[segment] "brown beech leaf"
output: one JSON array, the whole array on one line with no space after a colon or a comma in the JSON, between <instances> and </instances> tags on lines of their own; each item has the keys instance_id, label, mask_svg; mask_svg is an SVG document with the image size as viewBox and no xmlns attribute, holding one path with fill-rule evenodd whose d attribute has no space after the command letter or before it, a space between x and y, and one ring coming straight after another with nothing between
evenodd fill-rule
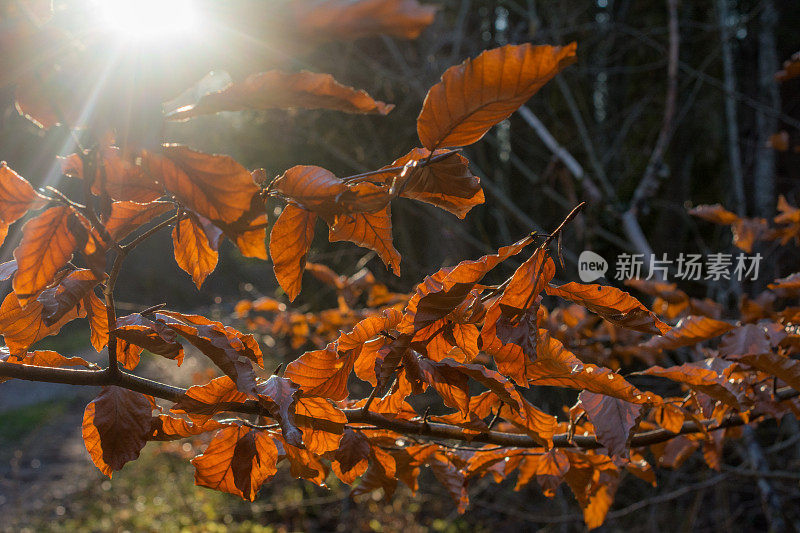
<instances>
[{"instance_id":1,"label":"brown beech leaf","mask_svg":"<svg viewBox=\"0 0 800 533\"><path fill-rule=\"evenodd\" d=\"M214 364L234 380L239 390L249 394L253 393L255 385L255 375L251 362L263 367L263 357L259 346L252 334L243 334L233 328L197 315L190 315L166 311L162 311L158 315L164 315L175 320L164 321L165 325L182 336L209 358Z\"/></svg>"},{"instance_id":2,"label":"brown beech leaf","mask_svg":"<svg viewBox=\"0 0 800 533\"><path fill-rule=\"evenodd\" d=\"M657 350L671 350L686 346L691 346L726 333L735 327L731 324L703 316L689 316L684 318L673 328L661 337L653 337L641 346Z\"/></svg>"},{"instance_id":3,"label":"brown beech leaf","mask_svg":"<svg viewBox=\"0 0 800 533\"><path fill-rule=\"evenodd\" d=\"M194 424L184 419L171 416L167 414L161 414L151 419L151 430L148 440L153 441L172 441L195 436L215 430L221 429L226 426L214 420L209 420L204 424Z\"/></svg>"},{"instance_id":4,"label":"brown beech leaf","mask_svg":"<svg viewBox=\"0 0 800 533\"><path fill-rule=\"evenodd\" d=\"M538 329L536 314L532 312L525 312L512 320L502 315L500 305L492 305L487 312L480 338L479 347L493 357L499 371L513 379L520 386L527 387L529 377L527 373L529 361L535 361L537 357Z\"/></svg>"},{"instance_id":5,"label":"brown beech leaf","mask_svg":"<svg viewBox=\"0 0 800 533\"><path fill-rule=\"evenodd\" d=\"M113 471L120 470L127 462L137 459L150 434L152 413L155 403L152 397L115 386L108 386L103 388L98 396L88 404L84 413L82 434L87 449L95 465L106 475L111 477Z\"/></svg>"},{"instance_id":6,"label":"brown beech leaf","mask_svg":"<svg viewBox=\"0 0 800 533\"><path fill-rule=\"evenodd\" d=\"M70 218L75 216L72 210L65 206L51 207L38 216L26 222L23 228L23 236L19 245L14 251L14 256L17 262L17 270L13 280L13 288L21 304L25 306L52 282L57 272L69 262L78 243L78 239L70 229Z\"/></svg>"},{"instance_id":7,"label":"brown beech leaf","mask_svg":"<svg viewBox=\"0 0 800 533\"><path fill-rule=\"evenodd\" d=\"M424 381L435 389L441 397L445 405L459 410L465 418L469 412L470 397L468 376L452 366L422 358L417 361Z\"/></svg>"},{"instance_id":8,"label":"brown beech leaf","mask_svg":"<svg viewBox=\"0 0 800 533\"><path fill-rule=\"evenodd\" d=\"M107 308L104 302L96 295L94 291L90 291L84 299L84 303L90 328L90 342L98 353L107 345L108 339L108 317Z\"/></svg>"},{"instance_id":9,"label":"brown beech leaf","mask_svg":"<svg viewBox=\"0 0 800 533\"><path fill-rule=\"evenodd\" d=\"M341 212L342 208L339 201L348 189L345 183L329 171L321 167L305 165L298 165L289 169L271 183L270 188L290 199L300 207L307 210L312 211L327 221L332 222L335 215Z\"/></svg>"},{"instance_id":10,"label":"brown beech leaf","mask_svg":"<svg viewBox=\"0 0 800 533\"><path fill-rule=\"evenodd\" d=\"M465 146L480 140L490 128L508 117L522 105L546 83L563 69L575 61L576 43L565 46L534 46L527 43L520 45L509 45L485 51L476 58L449 68L442 76L442 80L429 90L417 121L417 130L421 143L431 151L437 148Z\"/></svg>"},{"instance_id":11,"label":"brown beech leaf","mask_svg":"<svg viewBox=\"0 0 800 533\"><path fill-rule=\"evenodd\" d=\"M142 158L149 172L159 180L170 193L174 194L182 204L210 220L231 223L236 221L251 208L252 197L259 193L259 189L253 181L250 172L228 156L207 154L192 150L185 146L172 144L163 146L160 152L142 151Z\"/></svg>"},{"instance_id":12,"label":"brown beech leaf","mask_svg":"<svg viewBox=\"0 0 800 533\"><path fill-rule=\"evenodd\" d=\"M555 275L555 264L546 251L540 248L528 259L516 269L498 302L504 316L513 319L518 312L525 312L535 304L537 296L546 288Z\"/></svg>"},{"instance_id":13,"label":"brown beech leaf","mask_svg":"<svg viewBox=\"0 0 800 533\"><path fill-rule=\"evenodd\" d=\"M203 96L196 104L181 108L167 116L173 120L182 120L200 115L228 111L300 108L311 109L329 109L351 113L372 113L386 115L393 109L393 105L375 100L364 91L340 84L331 75L306 71L293 73L277 70L272 70L251 75L244 80L232 84L220 91Z\"/></svg>"},{"instance_id":14,"label":"brown beech leaf","mask_svg":"<svg viewBox=\"0 0 800 533\"><path fill-rule=\"evenodd\" d=\"M196 286L200 289L205 279L216 267L218 259L218 248L219 236L209 235L197 216L192 213L186 213L174 227L172 233L175 259L179 266L191 276Z\"/></svg>"},{"instance_id":15,"label":"brown beech leaf","mask_svg":"<svg viewBox=\"0 0 800 533\"><path fill-rule=\"evenodd\" d=\"M505 376L498 372L489 369L482 365L476 364L463 364L448 358L432 364L442 367L448 367L454 369L480 383L494 393L498 398L515 411L520 412L524 419L523 400L519 393L513 385Z\"/></svg>"},{"instance_id":16,"label":"brown beech leaf","mask_svg":"<svg viewBox=\"0 0 800 533\"><path fill-rule=\"evenodd\" d=\"M579 396L580 404L586 412L588 418L594 427L598 441L606 447L611 455L627 456L630 440L643 412L643 406L635 404L616 398L583 390Z\"/></svg>"},{"instance_id":17,"label":"brown beech leaf","mask_svg":"<svg viewBox=\"0 0 800 533\"><path fill-rule=\"evenodd\" d=\"M286 378L272 375L269 379L257 383L256 390L260 404L279 422L285 441L289 444L299 448L303 448L302 433L296 425L294 417L296 405L301 393L299 386Z\"/></svg>"},{"instance_id":18,"label":"brown beech leaf","mask_svg":"<svg viewBox=\"0 0 800 533\"><path fill-rule=\"evenodd\" d=\"M332 468L335 474L345 483L352 484L356 477L360 476L366 471L369 462L371 447L369 441L362 432L348 428L346 428L337 450L333 453Z\"/></svg>"},{"instance_id":19,"label":"brown beech leaf","mask_svg":"<svg viewBox=\"0 0 800 533\"><path fill-rule=\"evenodd\" d=\"M290 445L282 438L276 435L275 439L282 444L285 455L290 464L290 472L293 477L305 479L322 487L326 487L325 481L328 475L328 468L320 459L318 455L311 453L305 449Z\"/></svg>"},{"instance_id":20,"label":"brown beech leaf","mask_svg":"<svg viewBox=\"0 0 800 533\"><path fill-rule=\"evenodd\" d=\"M42 322L48 328L60 321L65 315L83 302L86 296L100 281L90 269L79 269L66 276L56 287L43 291L37 299L42 305Z\"/></svg>"},{"instance_id":21,"label":"brown beech leaf","mask_svg":"<svg viewBox=\"0 0 800 533\"><path fill-rule=\"evenodd\" d=\"M295 420L303 435L303 444L310 453L321 454L338 449L344 430L347 419L344 413L333 405L327 399L316 397L301 397L295 405Z\"/></svg>"},{"instance_id":22,"label":"brown beech leaf","mask_svg":"<svg viewBox=\"0 0 800 533\"><path fill-rule=\"evenodd\" d=\"M689 214L718 225L731 225L737 222L740 218L738 215L725 209L719 204L715 204L713 205L700 205L689 210Z\"/></svg>"},{"instance_id":23,"label":"brown beech leaf","mask_svg":"<svg viewBox=\"0 0 800 533\"><path fill-rule=\"evenodd\" d=\"M442 453L438 453L427 463L437 479L447 490L458 506L458 511L463 514L469 505L469 497L467 491L467 481L464 472L458 468Z\"/></svg>"},{"instance_id":24,"label":"brown beech leaf","mask_svg":"<svg viewBox=\"0 0 800 533\"><path fill-rule=\"evenodd\" d=\"M118 343L118 351L125 353L134 353L133 361L121 357L120 361L126 369L132 370L138 362L140 350L133 351L124 344L131 344L167 358L176 360L178 365L182 364L184 353L183 347L177 340L177 333L167 326L167 322L178 323L170 317L156 314L146 317L137 312L123 317L117 318L114 332L117 338L123 342Z\"/></svg>"},{"instance_id":25,"label":"brown beech leaf","mask_svg":"<svg viewBox=\"0 0 800 533\"><path fill-rule=\"evenodd\" d=\"M648 391L641 391L625 380L623 376L615 373L608 368L583 363L572 353L566 349L560 341L552 337L547 330L540 329L536 361L528 364L526 371L530 384L564 387L588 391L613 397L637 404L662 404L662 398Z\"/></svg>"},{"instance_id":26,"label":"brown beech leaf","mask_svg":"<svg viewBox=\"0 0 800 533\"><path fill-rule=\"evenodd\" d=\"M203 453L191 461L195 468L195 484L239 496L246 500L254 501L257 493L262 484L277 472L278 448L269 433L243 426L220 428Z\"/></svg>"},{"instance_id":27,"label":"brown beech leaf","mask_svg":"<svg viewBox=\"0 0 800 533\"><path fill-rule=\"evenodd\" d=\"M400 277L400 255L394 247L392 240L392 228L390 207L388 205L380 211L373 213L357 213L349 215L340 215L335 218L334 224L330 227L329 236L329 242L348 241L373 250L379 255L387 267L391 267L394 274Z\"/></svg>"},{"instance_id":28,"label":"brown beech leaf","mask_svg":"<svg viewBox=\"0 0 800 533\"><path fill-rule=\"evenodd\" d=\"M506 406L503 407L501 413L504 418L529 435L542 441L548 443L552 441L552 438L558 426L557 418L542 411L522 397L522 409L519 414L511 410Z\"/></svg>"},{"instance_id":29,"label":"brown beech leaf","mask_svg":"<svg viewBox=\"0 0 800 533\"><path fill-rule=\"evenodd\" d=\"M142 167L138 152L123 155L120 149L114 146L104 146L99 151L100 155L97 167L96 176L92 178L91 191L98 196L107 195L115 200L147 203L160 197L164 194L162 185ZM79 154L73 154L64 158L59 158L62 171L65 175L85 180L83 162Z\"/></svg>"},{"instance_id":30,"label":"brown beech leaf","mask_svg":"<svg viewBox=\"0 0 800 533\"><path fill-rule=\"evenodd\" d=\"M692 389L703 393L732 407L740 408L740 393L733 384L728 381L728 377L718 372L714 367L714 360L710 359L702 362L691 363L665 368L658 366L653 366L636 374L661 377L685 384Z\"/></svg>"},{"instance_id":31,"label":"brown beech leaf","mask_svg":"<svg viewBox=\"0 0 800 533\"><path fill-rule=\"evenodd\" d=\"M450 314L467 299L475 285L493 268L510 257L517 254L532 241L527 237L511 245L500 248L497 253L484 256L476 260L466 260L452 267L446 267L431 275L427 276L423 282L417 286L404 311L403 322L397 327L401 332L411 334L426 327Z\"/></svg>"},{"instance_id":32,"label":"brown beech leaf","mask_svg":"<svg viewBox=\"0 0 800 533\"><path fill-rule=\"evenodd\" d=\"M0 166L0 220L3 226L8 226L23 216L29 209L37 209L45 205L45 199L33 189L30 183L2 162Z\"/></svg>"},{"instance_id":33,"label":"brown beech leaf","mask_svg":"<svg viewBox=\"0 0 800 533\"><path fill-rule=\"evenodd\" d=\"M300 292L303 272L305 267L307 255L313 239L316 216L313 212L297 207L292 204L287 204L273 226L270 237L270 255L272 259L274 272L279 284L292 302Z\"/></svg>"},{"instance_id":34,"label":"brown beech leaf","mask_svg":"<svg viewBox=\"0 0 800 533\"><path fill-rule=\"evenodd\" d=\"M615 494L620 481L619 468L606 456L590 453L566 451L562 452L569 458L569 470L565 473L564 478L583 509L584 520L587 528L594 529L602 525L614 499Z\"/></svg>"},{"instance_id":35,"label":"brown beech leaf","mask_svg":"<svg viewBox=\"0 0 800 533\"><path fill-rule=\"evenodd\" d=\"M615 325L649 334L665 335L671 328L659 319L640 302L629 294L614 287L594 284L583 284L572 282L557 287L549 286L545 289L548 295L557 296L583 306Z\"/></svg>"},{"instance_id":36,"label":"brown beech leaf","mask_svg":"<svg viewBox=\"0 0 800 533\"><path fill-rule=\"evenodd\" d=\"M7 347L0 350L0 360L7 363L46 367L53 367L58 368L63 367L82 366L88 368L95 366L89 363L84 359L80 357L66 357L54 351L48 350L43 350L28 352L18 356L12 355L7 351ZM0 382L6 381L11 378L6 378L0 377Z\"/></svg>"},{"instance_id":37,"label":"brown beech leaf","mask_svg":"<svg viewBox=\"0 0 800 533\"><path fill-rule=\"evenodd\" d=\"M379 350L375 362L375 373L377 380L377 386L382 392L389 383L394 373L394 371L409 351L412 335L400 334L388 344Z\"/></svg>"},{"instance_id":38,"label":"brown beech leaf","mask_svg":"<svg viewBox=\"0 0 800 533\"><path fill-rule=\"evenodd\" d=\"M736 328L730 327L731 331L726 334L722 339L719 346L720 355L729 358L736 358L747 355L753 355L766 354L772 352L773 343L771 341L768 329L760 324L744 324Z\"/></svg>"},{"instance_id":39,"label":"brown beech leaf","mask_svg":"<svg viewBox=\"0 0 800 533\"><path fill-rule=\"evenodd\" d=\"M12 292L7 295L0 307L0 333L12 354L22 354L32 345L46 336L53 335L59 332L62 326L73 319L85 316L85 310L81 306L71 309L57 322L50 326L45 326L43 317L44 307L40 301L34 300L25 307L21 307L16 295ZM55 287L49 291L57 291Z\"/></svg>"},{"instance_id":40,"label":"brown beech leaf","mask_svg":"<svg viewBox=\"0 0 800 533\"><path fill-rule=\"evenodd\" d=\"M203 385L196 385L189 388L171 408L173 412L187 414L192 421L199 425L205 425L213 415L231 408L232 406L243 403L249 399L248 395L238 391L235 384L229 376L220 376Z\"/></svg>"},{"instance_id":41,"label":"brown beech leaf","mask_svg":"<svg viewBox=\"0 0 800 533\"><path fill-rule=\"evenodd\" d=\"M388 35L408 39L416 39L422 30L433 22L437 7L428 5L421 5L415 0L364 0L357 2L342 0L324 0L320 2L292 4L295 25L303 38L315 45L330 41L347 41L379 35Z\"/></svg>"},{"instance_id":42,"label":"brown beech leaf","mask_svg":"<svg viewBox=\"0 0 800 533\"><path fill-rule=\"evenodd\" d=\"M344 400L348 395L347 380L353 369L356 354L352 351L340 357L335 343L331 343L326 348L307 352L287 366L284 376L296 383L302 388L304 395L311 396L317 396L338 401Z\"/></svg>"},{"instance_id":43,"label":"brown beech leaf","mask_svg":"<svg viewBox=\"0 0 800 533\"><path fill-rule=\"evenodd\" d=\"M172 203L164 202L138 203L131 201L119 201L113 203L111 207L111 212L109 217L104 224L109 233L115 240L120 241L137 229L148 222L173 208Z\"/></svg>"},{"instance_id":44,"label":"brown beech leaf","mask_svg":"<svg viewBox=\"0 0 800 533\"><path fill-rule=\"evenodd\" d=\"M472 174L469 169L469 161L457 152L446 158L424 166L417 165L432 154L428 149L416 148L392 163L390 167L406 167L402 172L393 174L386 181L390 183L394 182L393 187L400 192L400 196L413 199L434 205L450 212L463 219L474 206L484 203L485 199L480 183L480 179ZM433 156L446 152L438 149Z\"/></svg>"}]
</instances>

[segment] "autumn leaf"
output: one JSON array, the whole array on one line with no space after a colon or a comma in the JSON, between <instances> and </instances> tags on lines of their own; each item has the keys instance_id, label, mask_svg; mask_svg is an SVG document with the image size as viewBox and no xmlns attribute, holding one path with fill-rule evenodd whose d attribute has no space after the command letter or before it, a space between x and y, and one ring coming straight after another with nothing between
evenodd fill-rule
<instances>
[{"instance_id":1,"label":"autumn leaf","mask_svg":"<svg viewBox=\"0 0 800 533\"><path fill-rule=\"evenodd\" d=\"M138 203L131 201L120 201L112 203L110 217L105 221L104 225L109 233L115 240L120 241L137 229L160 215L165 213L174 207L172 203L164 202Z\"/></svg>"},{"instance_id":2,"label":"autumn leaf","mask_svg":"<svg viewBox=\"0 0 800 533\"><path fill-rule=\"evenodd\" d=\"M446 267L431 275L427 276L423 282L418 284L404 311L403 321L397 328L404 333L411 334L426 327L450 314L466 300L477 283L491 270L510 257L517 254L533 241L527 237L511 245L500 248L496 254L490 254L475 260L466 260L452 267Z\"/></svg>"},{"instance_id":3,"label":"autumn leaf","mask_svg":"<svg viewBox=\"0 0 800 533\"><path fill-rule=\"evenodd\" d=\"M88 404L84 413L82 434L87 449L95 465L106 475L111 477L113 472L122 468L125 463L137 459L150 434L152 411L155 404L152 397L116 386L108 386L103 388L98 396Z\"/></svg>"},{"instance_id":4,"label":"autumn leaf","mask_svg":"<svg viewBox=\"0 0 800 533\"><path fill-rule=\"evenodd\" d=\"M428 149L416 148L392 163L390 167L405 167L402 172L393 174L385 179L404 197L431 204L446 210L463 219L474 206L481 204L485 201L479 178L472 174L469 169L469 161L459 153L454 153L450 156L423 166L419 164L431 155L436 156L446 152L443 150L438 150L432 154Z\"/></svg>"},{"instance_id":5,"label":"autumn leaf","mask_svg":"<svg viewBox=\"0 0 800 533\"><path fill-rule=\"evenodd\" d=\"M198 216L192 213L186 213L174 227L172 233L175 259L179 266L191 276L196 286L200 289L205 279L216 267L218 259L218 247L220 234L215 237L207 234L207 230L202 225Z\"/></svg>"},{"instance_id":6,"label":"autumn leaf","mask_svg":"<svg viewBox=\"0 0 800 533\"><path fill-rule=\"evenodd\" d=\"M338 449L333 453L332 467L335 474L345 483L352 484L356 478L365 472L368 466L371 448L369 440L361 432L348 428L345 430Z\"/></svg>"},{"instance_id":7,"label":"autumn leaf","mask_svg":"<svg viewBox=\"0 0 800 533\"><path fill-rule=\"evenodd\" d=\"M164 195L163 186L143 168L137 152L125 154L116 146L104 146L97 151L95 176L90 177L92 181L91 189L92 193L98 196L106 195L115 200L145 203L150 202ZM83 159L77 154L72 154L64 158L59 158L62 171L65 175L85 180Z\"/></svg>"},{"instance_id":8,"label":"autumn leaf","mask_svg":"<svg viewBox=\"0 0 800 533\"><path fill-rule=\"evenodd\" d=\"M649 349L662 350L671 350L686 346L691 346L726 333L735 327L727 322L717 320L703 316L689 316L684 318L673 328L661 337L653 337L641 346Z\"/></svg>"},{"instance_id":9,"label":"autumn leaf","mask_svg":"<svg viewBox=\"0 0 800 533\"><path fill-rule=\"evenodd\" d=\"M240 404L248 399L248 395L237 390L236 385L229 376L220 376L203 385L196 385L189 388L170 409L175 413L186 413L196 424L205 425L213 415L231 408L232 406Z\"/></svg>"},{"instance_id":10,"label":"autumn leaf","mask_svg":"<svg viewBox=\"0 0 800 533\"><path fill-rule=\"evenodd\" d=\"M70 229L70 218L75 216L68 206L51 207L35 218L28 221L23 227L23 236L19 245L14 251L14 256L17 262L17 270L13 280L13 287L21 305L25 306L52 282L57 272L68 263L78 243L78 239Z\"/></svg>"},{"instance_id":11,"label":"autumn leaf","mask_svg":"<svg viewBox=\"0 0 800 533\"><path fill-rule=\"evenodd\" d=\"M284 438L288 444L299 448L303 448L302 434L295 422L295 409L301 393L299 386L288 379L273 375L268 380L257 382L256 391L260 404L279 422Z\"/></svg>"},{"instance_id":12,"label":"autumn leaf","mask_svg":"<svg viewBox=\"0 0 800 533\"><path fill-rule=\"evenodd\" d=\"M415 0L370 0L355 2L344 0L325 0L320 2L293 4L294 20L302 37L314 43L343 40L348 41L378 35L388 35L408 39L415 39L423 29L433 22L437 7L428 5L421 5Z\"/></svg>"},{"instance_id":13,"label":"autumn leaf","mask_svg":"<svg viewBox=\"0 0 800 533\"><path fill-rule=\"evenodd\" d=\"M295 420L303 435L303 443L308 451L317 454L321 454L338 449L344 430L347 419L344 413L325 399L316 397L300 397L295 406Z\"/></svg>"},{"instance_id":14,"label":"autumn leaf","mask_svg":"<svg viewBox=\"0 0 800 533\"><path fill-rule=\"evenodd\" d=\"M195 484L236 495L253 502L262 484L277 472L278 449L272 437L266 432L244 426L238 426L219 429L203 454L191 460L195 470Z\"/></svg>"},{"instance_id":15,"label":"autumn leaf","mask_svg":"<svg viewBox=\"0 0 800 533\"><path fill-rule=\"evenodd\" d=\"M659 404L663 401L658 395L637 389L622 376L613 372L611 369L582 362L557 339L553 338L547 330L540 329L536 361L527 364L526 373L530 384L564 387L587 391L614 397L635 404Z\"/></svg>"},{"instance_id":16,"label":"autumn leaf","mask_svg":"<svg viewBox=\"0 0 800 533\"><path fill-rule=\"evenodd\" d=\"M274 272L279 283L291 301L299 294L307 255L313 239L316 216L313 212L297 207L292 204L287 204L273 226L270 237L270 255L272 259Z\"/></svg>"},{"instance_id":17,"label":"autumn leaf","mask_svg":"<svg viewBox=\"0 0 800 533\"><path fill-rule=\"evenodd\" d=\"M373 213L358 213L350 215L341 215L336 217L334 224L330 227L329 236L329 242L348 241L375 251L387 266L391 268L395 276L400 276L400 255L394 247L392 241L392 228L390 207L386 206L383 210Z\"/></svg>"},{"instance_id":18,"label":"autumn leaf","mask_svg":"<svg viewBox=\"0 0 800 533\"><path fill-rule=\"evenodd\" d=\"M712 205L700 205L689 210L689 214L710 222L720 225L730 225L736 223L740 218L739 216L718 204Z\"/></svg>"},{"instance_id":19,"label":"autumn leaf","mask_svg":"<svg viewBox=\"0 0 800 533\"><path fill-rule=\"evenodd\" d=\"M0 220L3 226L8 226L23 216L30 210L42 207L46 200L33 189L30 183L2 162L0 166Z\"/></svg>"},{"instance_id":20,"label":"autumn leaf","mask_svg":"<svg viewBox=\"0 0 800 533\"><path fill-rule=\"evenodd\" d=\"M372 113L386 115L393 109L393 105L375 100L364 91L340 84L331 75L306 71L293 73L277 70L272 70L251 75L244 80L232 84L220 91L205 95L195 104L183 107L168 115L169 120L183 120L200 115L228 111L301 108L308 109L329 109L351 113Z\"/></svg>"},{"instance_id":21,"label":"autumn leaf","mask_svg":"<svg viewBox=\"0 0 800 533\"><path fill-rule=\"evenodd\" d=\"M269 189L278 193L302 208L313 212L332 224L335 215L343 211L339 201L348 189L345 183L329 171L321 167L306 165L298 165L289 169L270 184Z\"/></svg>"},{"instance_id":22,"label":"autumn leaf","mask_svg":"<svg viewBox=\"0 0 800 533\"><path fill-rule=\"evenodd\" d=\"M117 318L114 333L121 342L118 343L118 351L122 354L130 354L134 357L120 357L120 361L127 369L132 370L138 363L140 350L145 349L152 353L176 360L179 367L183 361L184 353L183 347L177 340L177 334L167 326L165 322L175 322L172 318L157 314L144 316L139 313L135 313L127 316ZM136 345L139 350L132 350L127 344Z\"/></svg>"},{"instance_id":23,"label":"autumn leaf","mask_svg":"<svg viewBox=\"0 0 800 533\"><path fill-rule=\"evenodd\" d=\"M44 337L58 333L63 325L78 317L85 316L85 310L81 307L76 307L69 311L58 321L50 326L45 326L43 317L44 305L36 299L23 308L14 292L7 295L0 306L0 333L12 354L24 353L29 347ZM57 288L48 289L55 292Z\"/></svg>"},{"instance_id":24,"label":"autumn leaf","mask_svg":"<svg viewBox=\"0 0 800 533\"><path fill-rule=\"evenodd\" d=\"M565 47L551 46L535 46L528 43L520 45L509 45L485 51L476 58L450 68L442 75L442 80L429 90L417 121L417 130L422 145L432 151L437 148L465 146L480 140L490 128L508 117L560 71L575 61L575 42Z\"/></svg>"},{"instance_id":25,"label":"autumn leaf","mask_svg":"<svg viewBox=\"0 0 800 533\"><path fill-rule=\"evenodd\" d=\"M326 348L307 352L287 366L284 376L300 386L304 394L310 396L318 396L336 401L344 400L348 395L347 380L352 371L355 358L354 352L340 356L335 343L331 343Z\"/></svg>"},{"instance_id":26,"label":"autumn leaf","mask_svg":"<svg viewBox=\"0 0 800 533\"><path fill-rule=\"evenodd\" d=\"M253 393L255 385L255 376L251 361L263 367L263 358L259 345L253 336L242 334L233 328L197 315L189 315L166 311L159 312L176 320L165 322L166 326L182 336L197 348L224 372L234 380L238 388L243 392Z\"/></svg>"},{"instance_id":27,"label":"autumn leaf","mask_svg":"<svg viewBox=\"0 0 800 533\"><path fill-rule=\"evenodd\" d=\"M560 297L583 306L617 326L655 335L665 335L671 327L664 323L635 298L625 292L613 287L594 284L583 284L572 282L557 287L549 286L544 289L548 295Z\"/></svg>"},{"instance_id":28,"label":"autumn leaf","mask_svg":"<svg viewBox=\"0 0 800 533\"><path fill-rule=\"evenodd\" d=\"M259 190L246 169L228 156L201 153L181 145L167 144L159 151L142 151L142 159L147 171L159 180L184 206L213 221L218 220L232 224L250 209L253 196L258 194Z\"/></svg>"},{"instance_id":29,"label":"autumn leaf","mask_svg":"<svg viewBox=\"0 0 800 533\"><path fill-rule=\"evenodd\" d=\"M643 412L643 407L620 399L584 390L579 394L579 402L585 411L589 420L595 428L595 433L598 441L606 447L611 455L622 456L627 456L629 444L635 428L638 424Z\"/></svg>"},{"instance_id":30,"label":"autumn leaf","mask_svg":"<svg viewBox=\"0 0 800 533\"><path fill-rule=\"evenodd\" d=\"M91 270L79 269L66 276L56 287L43 291L37 300L42 304L42 322L47 327L52 326L58 322L68 313L82 303L89 292L100 282Z\"/></svg>"},{"instance_id":31,"label":"autumn leaf","mask_svg":"<svg viewBox=\"0 0 800 533\"><path fill-rule=\"evenodd\" d=\"M740 408L741 392L733 384L728 381L728 377L718 372L713 366L714 359L695 363L687 363L682 365L665 368L658 366L653 366L636 374L661 377L687 385L692 389L703 393L732 407Z\"/></svg>"}]
</instances>

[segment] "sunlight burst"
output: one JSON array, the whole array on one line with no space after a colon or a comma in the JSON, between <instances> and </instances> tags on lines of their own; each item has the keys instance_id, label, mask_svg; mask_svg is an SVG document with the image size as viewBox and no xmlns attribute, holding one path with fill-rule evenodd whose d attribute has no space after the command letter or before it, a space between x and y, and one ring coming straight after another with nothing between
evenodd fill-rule
<instances>
[{"instance_id":1,"label":"sunlight burst","mask_svg":"<svg viewBox=\"0 0 800 533\"><path fill-rule=\"evenodd\" d=\"M108 29L123 40L141 40L166 39L177 36L183 36L196 30L198 25L198 15L192 0L101 0L97 5L102 22Z\"/></svg>"}]
</instances>

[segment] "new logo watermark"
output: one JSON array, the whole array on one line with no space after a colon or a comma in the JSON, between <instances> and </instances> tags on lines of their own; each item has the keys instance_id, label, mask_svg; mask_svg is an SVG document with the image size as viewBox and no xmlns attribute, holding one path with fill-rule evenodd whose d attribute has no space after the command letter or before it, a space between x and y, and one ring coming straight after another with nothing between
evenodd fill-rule
<instances>
[{"instance_id":1,"label":"new logo watermark","mask_svg":"<svg viewBox=\"0 0 800 533\"><path fill-rule=\"evenodd\" d=\"M734 279L740 281L757 280L762 257L760 253L749 255L742 253L735 254L715 253L705 255L680 253L675 259L669 259L666 253L659 258L654 255L648 261L644 254L631 254L623 253L616 257L614 279L622 281L632 279L658 279L666 281L670 276L677 279L689 281L709 280L714 281ZM580 255L578 261L578 274L582 282L589 283L603 277L609 268L607 261L595 252L585 250Z\"/></svg>"},{"instance_id":2,"label":"new logo watermark","mask_svg":"<svg viewBox=\"0 0 800 533\"><path fill-rule=\"evenodd\" d=\"M585 250L580 255L578 261L578 274L582 282L589 283L603 277L608 270L608 263L603 257L589 250Z\"/></svg>"}]
</instances>

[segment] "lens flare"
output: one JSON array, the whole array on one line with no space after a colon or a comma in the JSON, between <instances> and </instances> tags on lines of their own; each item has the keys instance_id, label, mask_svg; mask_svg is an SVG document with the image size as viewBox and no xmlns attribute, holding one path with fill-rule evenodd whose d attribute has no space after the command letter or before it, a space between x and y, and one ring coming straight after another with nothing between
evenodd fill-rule
<instances>
[{"instance_id":1,"label":"lens flare","mask_svg":"<svg viewBox=\"0 0 800 533\"><path fill-rule=\"evenodd\" d=\"M123 40L144 41L168 39L172 37L181 37L196 31L198 24L198 15L192 0L101 0L96 3L101 22L109 31Z\"/></svg>"}]
</instances>

